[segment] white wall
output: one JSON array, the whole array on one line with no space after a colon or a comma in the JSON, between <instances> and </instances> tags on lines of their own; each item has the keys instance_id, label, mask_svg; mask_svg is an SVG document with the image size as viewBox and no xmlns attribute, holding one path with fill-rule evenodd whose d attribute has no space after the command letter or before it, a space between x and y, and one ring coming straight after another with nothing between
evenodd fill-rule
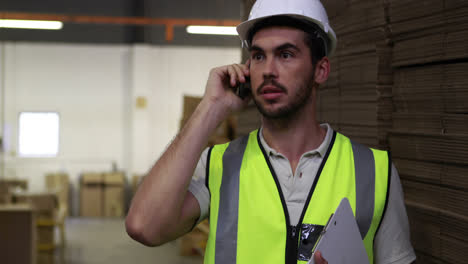
<instances>
[{"instance_id":1,"label":"white wall","mask_svg":"<svg viewBox=\"0 0 468 264\"><path fill-rule=\"evenodd\" d=\"M139 46L135 48L133 63L134 80L133 85L134 96L147 96L149 105L145 110L134 110L133 137L135 141L133 145L133 161L132 171L139 173L145 173L178 131L183 109L183 95L203 96L207 78L210 69L217 66L240 62L240 48L158 47Z\"/></svg>"},{"instance_id":2,"label":"white wall","mask_svg":"<svg viewBox=\"0 0 468 264\"><path fill-rule=\"evenodd\" d=\"M80 173L87 171L98 171L111 170L113 162L128 175L145 173L177 132L182 112L183 94L202 95L209 69L216 66L240 61L240 48L159 47L153 46L44 44L32 43L3 43L5 47L5 75L3 80L5 84L5 128L3 132L5 139L5 176L29 179L30 190L42 190L44 186L43 174L52 171L64 171L70 174L73 186L77 187L77 183ZM60 115L60 138L59 155L55 158L22 158L17 156L18 144L18 116L21 111L57 111ZM148 104L146 108L135 108L135 101L138 96L146 97ZM76 214L76 203L73 210Z\"/></svg>"},{"instance_id":3,"label":"white wall","mask_svg":"<svg viewBox=\"0 0 468 264\"><path fill-rule=\"evenodd\" d=\"M4 82L5 62L5 58L4 54L5 52L5 47L4 43L0 42L0 139L4 140L3 139L4 135L3 136L4 131L3 126L4 128L4 110L5 104L4 97L5 87ZM4 144L0 145L0 177L2 177L4 170L4 155L2 149L3 151L3 145Z\"/></svg>"}]
</instances>

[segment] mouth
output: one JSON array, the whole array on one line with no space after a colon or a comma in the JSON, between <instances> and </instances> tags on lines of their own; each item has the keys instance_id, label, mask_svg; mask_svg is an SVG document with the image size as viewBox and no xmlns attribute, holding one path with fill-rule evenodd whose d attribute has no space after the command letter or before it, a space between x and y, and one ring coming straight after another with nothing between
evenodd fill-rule
<instances>
[{"instance_id":1,"label":"mouth","mask_svg":"<svg viewBox=\"0 0 468 264\"><path fill-rule=\"evenodd\" d=\"M264 86L261 90L260 94L264 94L279 93L284 93L284 92L281 88L271 85L268 85Z\"/></svg>"},{"instance_id":2,"label":"mouth","mask_svg":"<svg viewBox=\"0 0 468 264\"><path fill-rule=\"evenodd\" d=\"M260 86L258 90L259 90L258 94L266 100L275 100L282 96L282 95L286 94L286 89L280 85L279 84L271 83L265 83Z\"/></svg>"}]
</instances>

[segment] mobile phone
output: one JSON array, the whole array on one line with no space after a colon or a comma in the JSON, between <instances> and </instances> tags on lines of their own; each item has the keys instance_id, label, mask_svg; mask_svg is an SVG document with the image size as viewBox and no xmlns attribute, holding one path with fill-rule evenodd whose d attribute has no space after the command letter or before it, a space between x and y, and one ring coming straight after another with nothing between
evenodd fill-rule
<instances>
[{"instance_id":1,"label":"mobile phone","mask_svg":"<svg viewBox=\"0 0 468 264\"><path fill-rule=\"evenodd\" d=\"M246 98L251 92L251 88L250 79L248 76L245 76L246 81L243 83L239 83L239 84L236 88L236 94L242 99Z\"/></svg>"}]
</instances>

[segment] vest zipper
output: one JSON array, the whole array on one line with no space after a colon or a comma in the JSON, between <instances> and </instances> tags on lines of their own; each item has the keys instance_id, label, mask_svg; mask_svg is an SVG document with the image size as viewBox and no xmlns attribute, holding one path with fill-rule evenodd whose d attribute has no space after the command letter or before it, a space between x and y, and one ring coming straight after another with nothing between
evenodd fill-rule
<instances>
[{"instance_id":1,"label":"vest zipper","mask_svg":"<svg viewBox=\"0 0 468 264\"><path fill-rule=\"evenodd\" d=\"M286 244L286 264L296 264L297 262L299 233L300 231L300 226L299 224L296 226L290 226L289 225L287 234L288 236Z\"/></svg>"}]
</instances>

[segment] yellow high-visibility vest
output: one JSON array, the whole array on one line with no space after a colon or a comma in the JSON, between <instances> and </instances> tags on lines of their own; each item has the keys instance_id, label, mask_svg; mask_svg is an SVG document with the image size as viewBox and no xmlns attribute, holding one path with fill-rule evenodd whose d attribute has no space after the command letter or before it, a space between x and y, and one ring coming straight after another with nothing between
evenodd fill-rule
<instances>
[{"instance_id":1,"label":"yellow high-visibility vest","mask_svg":"<svg viewBox=\"0 0 468 264\"><path fill-rule=\"evenodd\" d=\"M328 219L338 206L342 198L347 197L351 205L360 230L370 263L374 263L373 250L373 242L385 210L390 177L391 161L387 152L368 148L362 145L350 141L347 137L335 132L310 190L298 224L292 227L284 197L277 177L267 155L261 144L257 129L247 136L222 145L217 145L209 150L206 182L211 195L210 212L210 232L204 260L205 264L266 263L270 264L281 263L307 263L311 256L311 250Z\"/></svg>"}]
</instances>

